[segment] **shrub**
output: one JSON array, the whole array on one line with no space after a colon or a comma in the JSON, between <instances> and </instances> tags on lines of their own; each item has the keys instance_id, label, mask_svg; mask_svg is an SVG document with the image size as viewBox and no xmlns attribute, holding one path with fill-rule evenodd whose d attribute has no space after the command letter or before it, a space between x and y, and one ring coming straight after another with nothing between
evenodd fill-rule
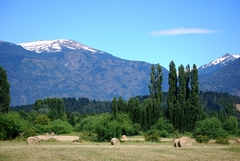
<instances>
[{"instance_id":1,"label":"shrub","mask_svg":"<svg viewBox=\"0 0 240 161\"><path fill-rule=\"evenodd\" d=\"M174 131L173 125L170 123L165 119L163 118L165 117L160 117L155 125L151 126L151 130L153 130L159 135L162 137L166 137L170 135L168 134L172 134Z\"/></svg>"},{"instance_id":2,"label":"shrub","mask_svg":"<svg viewBox=\"0 0 240 161\"><path fill-rule=\"evenodd\" d=\"M120 138L123 134L128 136L133 134L137 134L141 127L137 124L133 124L128 115L126 114L118 114L114 117L113 118L111 114L102 114L100 115L94 116L90 116L86 118L83 118L80 123L75 125L74 130L75 131L86 131L91 134L96 134L96 141L108 141L112 139L113 137L118 138Z\"/></svg>"},{"instance_id":3,"label":"shrub","mask_svg":"<svg viewBox=\"0 0 240 161\"><path fill-rule=\"evenodd\" d=\"M24 131L28 128L29 128L29 122L21 118L21 116L16 112L10 111L9 113L5 114L0 114L0 140L14 139L15 138L21 135L19 134Z\"/></svg>"},{"instance_id":4,"label":"shrub","mask_svg":"<svg viewBox=\"0 0 240 161\"><path fill-rule=\"evenodd\" d=\"M85 131L81 132L81 133L79 137L80 142L85 141L83 140L88 141L96 141L97 139L97 134L90 132Z\"/></svg>"},{"instance_id":5,"label":"shrub","mask_svg":"<svg viewBox=\"0 0 240 161\"><path fill-rule=\"evenodd\" d=\"M197 142L202 143L207 143L211 140L210 139L207 135L197 135L199 136L195 136L197 137L195 138Z\"/></svg>"},{"instance_id":6,"label":"shrub","mask_svg":"<svg viewBox=\"0 0 240 161\"><path fill-rule=\"evenodd\" d=\"M54 120L53 122L50 122L48 126L49 126L50 131L52 131L57 134L68 134L72 131L72 127L68 122L60 120L61 119L56 119L58 120Z\"/></svg>"},{"instance_id":7,"label":"shrub","mask_svg":"<svg viewBox=\"0 0 240 161\"><path fill-rule=\"evenodd\" d=\"M238 122L236 117L230 116L223 122L223 126L224 130L228 131L228 133L233 135L237 133L238 127Z\"/></svg>"},{"instance_id":8,"label":"shrub","mask_svg":"<svg viewBox=\"0 0 240 161\"><path fill-rule=\"evenodd\" d=\"M46 114L42 114L38 115L38 116L35 122L37 123L35 124L46 125L51 121Z\"/></svg>"},{"instance_id":9,"label":"shrub","mask_svg":"<svg viewBox=\"0 0 240 161\"><path fill-rule=\"evenodd\" d=\"M36 124L33 128L36 132L37 133L44 133L52 131L51 130L49 126L50 125L44 125Z\"/></svg>"},{"instance_id":10,"label":"shrub","mask_svg":"<svg viewBox=\"0 0 240 161\"><path fill-rule=\"evenodd\" d=\"M160 136L156 133L148 133L144 135L144 137L145 141L154 142L160 142Z\"/></svg>"},{"instance_id":11,"label":"shrub","mask_svg":"<svg viewBox=\"0 0 240 161\"><path fill-rule=\"evenodd\" d=\"M229 144L229 140L226 138L222 137L218 137L216 140L216 143L219 144L228 145Z\"/></svg>"},{"instance_id":12,"label":"shrub","mask_svg":"<svg viewBox=\"0 0 240 161\"><path fill-rule=\"evenodd\" d=\"M214 117L210 118L204 120L197 123L196 128L194 132L194 136L196 139L196 136L201 135L205 135L211 138L216 138L220 136L222 137L226 137L228 135L226 131L222 129L222 124L218 118Z\"/></svg>"},{"instance_id":13,"label":"shrub","mask_svg":"<svg viewBox=\"0 0 240 161\"><path fill-rule=\"evenodd\" d=\"M23 136L25 139L32 136L36 136L37 134L35 130L33 129L28 129L30 130L26 130L23 135Z\"/></svg>"}]
</instances>

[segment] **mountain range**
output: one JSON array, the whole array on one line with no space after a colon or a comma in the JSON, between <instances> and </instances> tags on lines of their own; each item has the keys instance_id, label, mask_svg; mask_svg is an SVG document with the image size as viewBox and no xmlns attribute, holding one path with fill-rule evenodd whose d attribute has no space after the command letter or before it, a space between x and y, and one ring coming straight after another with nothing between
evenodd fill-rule
<instances>
[{"instance_id":1,"label":"mountain range","mask_svg":"<svg viewBox=\"0 0 240 161\"><path fill-rule=\"evenodd\" d=\"M10 83L11 103L12 106L29 104L34 103L36 99L42 99L48 97L77 97L75 98L85 97L94 100L111 100L115 96L120 96L124 99L140 95L149 95L148 85L150 81L150 69L152 64L146 62L125 60L114 56L106 52L101 51L79 43L73 40L63 39L59 40L44 40L33 42L29 42L18 44L0 41L0 66L6 69L8 75L8 79ZM201 90L209 90L222 92L226 92L240 96L240 89L238 81L240 79L239 70L240 54L226 54L218 59L199 67L199 81ZM168 70L162 67L164 80L162 85L164 91L168 91ZM231 87L227 85L235 85Z\"/></svg>"}]
</instances>

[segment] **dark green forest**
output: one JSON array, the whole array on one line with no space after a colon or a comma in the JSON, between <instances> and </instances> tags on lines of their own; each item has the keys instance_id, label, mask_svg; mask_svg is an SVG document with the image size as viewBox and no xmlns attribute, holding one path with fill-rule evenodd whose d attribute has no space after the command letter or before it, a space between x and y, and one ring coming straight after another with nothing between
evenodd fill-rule
<instances>
[{"instance_id":1,"label":"dark green forest","mask_svg":"<svg viewBox=\"0 0 240 161\"><path fill-rule=\"evenodd\" d=\"M195 64L192 68L188 65L185 67L181 64L177 69L173 61L169 64L169 76L168 78L169 88L167 92L162 91L163 74L160 64L152 65L148 83L149 95L132 97L128 100L123 100L121 96L112 98L112 101L102 101L90 100L87 98L53 98L37 99L34 104L10 107L10 103L9 84L7 80L7 75L5 70L1 67L0 80L0 140L4 140L13 139L47 133L53 131L57 134L68 134L72 132L78 132L84 140L99 141L108 141L113 137L119 138L123 135L137 135L167 137L177 137L180 135L190 135L200 142L221 137L226 138L232 136L240 136L239 123L239 117L240 113L236 108L236 104L240 104L240 97L224 93L214 92L208 91L204 92L199 90L198 70Z\"/></svg>"}]
</instances>

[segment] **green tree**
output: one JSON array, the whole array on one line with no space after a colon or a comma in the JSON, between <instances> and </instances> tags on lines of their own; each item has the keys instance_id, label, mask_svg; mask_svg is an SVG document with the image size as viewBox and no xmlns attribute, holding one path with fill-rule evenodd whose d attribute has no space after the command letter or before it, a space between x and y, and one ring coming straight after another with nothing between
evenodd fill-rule
<instances>
[{"instance_id":1,"label":"green tree","mask_svg":"<svg viewBox=\"0 0 240 161\"><path fill-rule=\"evenodd\" d=\"M58 119L54 120L55 121L49 123L48 125L50 130L57 134L69 134L73 129L73 128L68 122L64 121L61 120L61 119Z\"/></svg>"},{"instance_id":2,"label":"green tree","mask_svg":"<svg viewBox=\"0 0 240 161\"><path fill-rule=\"evenodd\" d=\"M228 116L230 117L227 117L223 123L223 127L225 131L226 130L229 134L233 135L236 134L236 133L238 129L238 123L237 118L233 116Z\"/></svg>"},{"instance_id":3,"label":"green tree","mask_svg":"<svg viewBox=\"0 0 240 161\"><path fill-rule=\"evenodd\" d=\"M119 111L117 103L117 100L115 96L112 101L112 111L113 117L117 118L116 117L116 116Z\"/></svg>"},{"instance_id":4,"label":"green tree","mask_svg":"<svg viewBox=\"0 0 240 161\"><path fill-rule=\"evenodd\" d=\"M4 68L0 66L0 112L4 113L8 113L10 108L10 100L11 102L10 93L10 85L7 79L7 74L5 69Z\"/></svg>"},{"instance_id":5,"label":"green tree","mask_svg":"<svg viewBox=\"0 0 240 161\"><path fill-rule=\"evenodd\" d=\"M194 131L194 136L195 138L200 135L204 136L205 135L211 138L215 139L219 137L225 137L227 136L227 132L223 129L222 124L218 118L216 117L211 117L213 118L209 118L198 122L197 121L196 128Z\"/></svg>"},{"instance_id":6,"label":"green tree","mask_svg":"<svg viewBox=\"0 0 240 161\"><path fill-rule=\"evenodd\" d=\"M157 121L160 116L160 115L164 115L164 109L162 104L163 100L162 84L163 80L162 68L161 67L158 63L155 70L155 66L153 64L151 67L150 80L150 84L148 85L150 93L150 96L152 103L150 106L150 102L147 109L151 111L152 112L150 114L148 111L148 117L151 122L148 123L148 125L152 125L153 124ZM150 109L151 106L151 110ZM161 114L160 112L161 110ZM149 126L148 127L149 129Z\"/></svg>"},{"instance_id":7,"label":"green tree","mask_svg":"<svg viewBox=\"0 0 240 161\"><path fill-rule=\"evenodd\" d=\"M193 68L191 71L191 80L190 82L191 86L191 90L189 98L189 103L190 109L189 113L190 117L189 125L189 129L186 130L190 132L193 131L195 127L195 123L198 121L203 119L203 110L200 104L199 93L199 89L198 74L198 70L196 65L194 63Z\"/></svg>"},{"instance_id":8,"label":"green tree","mask_svg":"<svg viewBox=\"0 0 240 161\"><path fill-rule=\"evenodd\" d=\"M46 114L42 114L38 115L38 116L35 122L37 123L35 124L46 125L51 121Z\"/></svg>"},{"instance_id":9,"label":"green tree","mask_svg":"<svg viewBox=\"0 0 240 161\"><path fill-rule=\"evenodd\" d=\"M188 125L187 118L188 117L189 117L187 113L186 100L186 81L186 75L185 70L183 65L180 65L178 69L178 101L178 106L176 107L178 110L178 116L177 122L179 131L183 132L185 130L187 123Z\"/></svg>"},{"instance_id":10,"label":"green tree","mask_svg":"<svg viewBox=\"0 0 240 161\"><path fill-rule=\"evenodd\" d=\"M10 111L9 113L1 114L0 115L0 140L14 139L15 138L21 135L20 134L20 133L25 132L24 131L30 127L30 126L29 122L21 118L21 116L16 112Z\"/></svg>"},{"instance_id":11,"label":"green tree","mask_svg":"<svg viewBox=\"0 0 240 161\"><path fill-rule=\"evenodd\" d=\"M34 104L34 108L33 109L37 111L42 108L43 108L43 103L44 105L43 100L39 99L37 99Z\"/></svg>"},{"instance_id":12,"label":"green tree","mask_svg":"<svg viewBox=\"0 0 240 161\"><path fill-rule=\"evenodd\" d=\"M169 67L169 73L168 82L169 86L167 99L168 111L168 117L171 123L174 124L176 123L176 118L177 114L176 112L177 96L177 73L175 65L176 64L172 61L171 60Z\"/></svg>"}]
</instances>

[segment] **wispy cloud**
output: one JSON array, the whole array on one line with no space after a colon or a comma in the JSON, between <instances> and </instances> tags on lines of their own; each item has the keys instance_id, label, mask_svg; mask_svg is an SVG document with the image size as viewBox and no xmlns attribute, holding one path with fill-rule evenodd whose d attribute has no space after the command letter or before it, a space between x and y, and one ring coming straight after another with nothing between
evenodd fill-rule
<instances>
[{"instance_id":1,"label":"wispy cloud","mask_svg":"<svg viewBox=\"0 0 240 161\"><path fill-rule=\"evenodd\" d=\"M200 28L172 28L174 29L162 30L156 31L151 33L150 35L155 36L171 35L177 35L192 34L207 34L219 32L215 30L211 30Z\"/></svg>"}]
</instances>

